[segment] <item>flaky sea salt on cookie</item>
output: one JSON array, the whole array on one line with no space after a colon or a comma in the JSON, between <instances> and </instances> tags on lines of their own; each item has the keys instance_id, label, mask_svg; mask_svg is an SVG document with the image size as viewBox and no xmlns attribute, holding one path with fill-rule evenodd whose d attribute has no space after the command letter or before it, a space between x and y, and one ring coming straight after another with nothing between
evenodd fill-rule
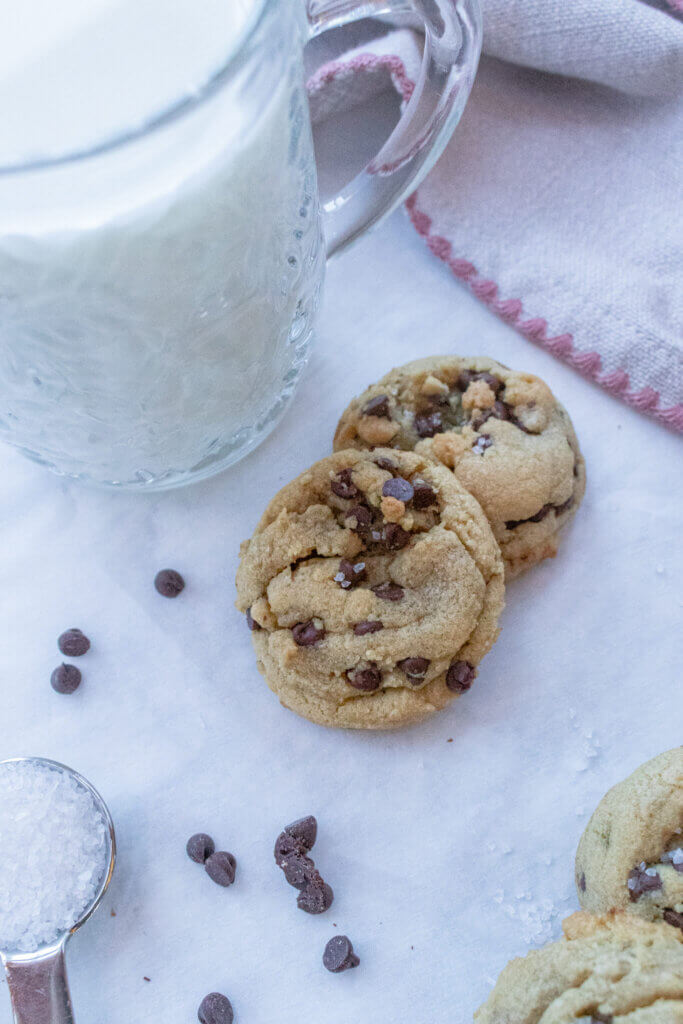
<instances>
[{"instance_id":1,"label":"flaky sea salt on cookie","mask_svg":"<svg viewBox=\"0 0 683 1024\"><path fill-rule=\"evenodd\" d=\"M452 470L483 507L502 552L509 579L557 551L560 531L574 514L585 491L585 467L571 421L546 384L537 377L509 369L488 358L444 356L419 360L395 369L351 402L339 421L334 441L335 450L387 446L402 450L413 450L433 457Z\"/></svg>"},{"instance_id":2,"label":"flaky sea salt on cookie","mask_svg":"<svg viewBox=\"0 0 683 1024\"><path fill-rule=\"evenodd\" d=\"M488 1000L474 1015L475 1024L593 1024L680 1024L683 1020L683 936L664 925L648 923L621 913L597 917L580 911L564 922L565 939L513 961L505 968Z\"/></svg>"},{"instance_id":3,"label":"flaky sea salt on cookie","mask_svg":"<svg viewBox=\"0 0 683 1024\"><path fill-rule=\"evenodd\" d=\"M662 754L642 765L605 795L590 820L579 844L576 860L576 882L581 905L587 910L603 912L616 908L653 920L663 920L683 932L683 746Z\"/></svg>"},{"instance_id":4,"label":"flaky sea salt on cookie","mask_svg":"<svg viewBox=\"0 0 683 1024\"><path fill-rule=\"evenodd\" d=\"M321 460L279 492L268 506L251 540L243 544L237 578L238 607L247 617L260 671L285 706L315 722L330 726L373 729L396 728L426 718L471 688L478 665L495 640L504 597L503 566L499 550L482 509L449 470L421 454L380 449L372 452L348 450Z\"/></svg>"}]
</instances>

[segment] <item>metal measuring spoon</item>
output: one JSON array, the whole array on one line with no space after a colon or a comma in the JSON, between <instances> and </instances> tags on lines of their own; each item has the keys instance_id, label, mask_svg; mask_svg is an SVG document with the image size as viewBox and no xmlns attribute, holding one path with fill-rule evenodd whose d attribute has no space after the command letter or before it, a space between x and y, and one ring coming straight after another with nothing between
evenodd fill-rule
<instances>
[{"instance_id":1,"label":"metal measuring spoon","mask_svg":"<svg viewBox=\"0 0 683 1024\"><path fill-rule=\"evenodd\" d=\"M102 880L92 901L72 927L48 945L44 945L34 951L0 950L0 959L5 969L12 1005L15 1024L73 1024L74 1020L66 970L65 949L68 939L92 914L100 902L110 882L115 865L116 849L114 826L108 809L101 796L87 780L74 770L56 761L38 757L1 760L0 765L10 763L40 764L57 768L68 774L90 793L105 822L106 830L106 847Z\"/></svg>"}]
</instances>

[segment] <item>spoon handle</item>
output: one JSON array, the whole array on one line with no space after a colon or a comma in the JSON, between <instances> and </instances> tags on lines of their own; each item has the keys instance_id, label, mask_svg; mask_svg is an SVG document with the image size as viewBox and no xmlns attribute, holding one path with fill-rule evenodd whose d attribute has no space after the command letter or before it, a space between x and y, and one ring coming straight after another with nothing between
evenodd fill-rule
<instances>
[{"instance_id":1,"label":"spoon handle","mask_svg":"<svg viewBox=\"0 0 683 1024\"><path fill-rule=\"evenodd\" d=\"M73 1012L69 990L63 944L38 958L21 958L5 959L4 963L11 1000L15 1024L74 1024Z\"/></svg>"}]
</instances>

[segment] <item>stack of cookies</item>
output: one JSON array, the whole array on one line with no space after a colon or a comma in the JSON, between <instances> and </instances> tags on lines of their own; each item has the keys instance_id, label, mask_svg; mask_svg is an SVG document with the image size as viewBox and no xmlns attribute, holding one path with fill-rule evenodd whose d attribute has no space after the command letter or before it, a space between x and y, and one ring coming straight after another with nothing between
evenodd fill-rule
<instances>
[{"instance_id":1,"label":"stack of cookies","mask_svg":"<svg viewBox=\"0 0 683 1024\"><path fill-rule=\"evenodd\" d=\"M349 404L336 429L333 454L315 464L280 491L267 507L250 541L243 543L237 579L238 605L250 626L259 669L283 704L312 721L329 726L375 729L395 728L415 722L440 709L471 688L480 662L496 639L506 582L557 551L560 532L576 511L585 490L585 466L570 419L543 380L513 371L487 358L434 357L398 367Z\"/></svg>"}]
</instances>

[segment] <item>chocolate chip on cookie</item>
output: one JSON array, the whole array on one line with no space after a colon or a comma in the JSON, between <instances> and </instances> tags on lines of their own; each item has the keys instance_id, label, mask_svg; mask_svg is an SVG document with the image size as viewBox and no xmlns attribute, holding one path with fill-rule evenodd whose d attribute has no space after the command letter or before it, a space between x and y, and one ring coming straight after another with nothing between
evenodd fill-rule
<instances>
[{"instance_id":1,"label":"chocolate chip on cookie","mask_svg":"<svg viewBox=\"0 0 683 1024\"><path fill-rule=\"evenodd\" d=\"M667 851L660 857L660 862L664 864L671 864L677 872L683 873L683 848L677 846L677 848Z\"/></svg>"},{"instance_id":2,"label":"chocolate chip on cookie","mask_svg":"<svg viewBox=\"0 0 683 1024\"><path fill-rule=\"evenodd\" d=\"M648 868L645 862L642 862L629 873L627 884L631 901L634 902L638 900L646 893L661 890L662 886L662 878L654 868Z\"/></svg>"},{"instance_id":3,"label":"chocolate chip on cookie","mask_svg":"<svg viewBox=\"0 0 683 1024\"><path fill-rule=\"evenodd\" d=\"M483 454L489 448L493 446L493 441L490 435L486 434L480 434L472 445L472 450L478 454Z\"/></svg>"},{"instance_id":4,"label":"chocolate chip on cookie","mask_svg":"<svg viewBox=\"0 0 683 1024\"><path fill-rule=\"evenodd\" d=\"M415 429L420 438L430 438L443 431L443 421L441 413L438 410L430 413L419 413L415 415L414 421Z\"/></svg>"},{"instance_id":5,"label":"chocolate chip on cookie","mask_svg":"<svg viewBox=\"0 0 683 1024\"><path fill-rule=\"evenodd\" d=\"M363 415L368 416L391 418L390 401L389 396L385 395L379 395L369 400L363 408Z\"/></svg>"},{"instance_id":6,"label":"chocolate chip on cookie","mask_svg":"<svg viewBox=\"0 0 683 1024\"><path fill-rule=\"evenodd\" d=\"M394 498L404 504L412 501L414 494L414 488L410 481L400 477L395 477L383 483L382 492L382 496Z\"/></svg>"},{"instance_id":7,"label":"chocolate chip on cookie","mask_svg":"<svg viewBox=\"0 0 683 1024\"><path fill-rule=\"evenodd\" d=\"M374 460L375 465L376 465L380 468L393 473L398 469L397 463L393 460L386 457L379 457Z\"/></svg>"},{"instance_id":8,"label":"chocolate chip on cookie","mask_svg":"<svg viewBox=\"0 0 683 1024\"><path fill-rule=\"evenodd\" d=\"M262 628L253 618L251 612L251 608L247 608L245 615L248 628L252 632L260 630Z\"/></svg>"},{"instance_id":9,"label":"chocolate chip on cookie","mask_svg":"<svg viewBox=\"0 0 683 1024\"><path fill-rule=\"evenodd\" d=\"M346 512L345 517L346 522L355 521L355 525L351 525L351 528L361 532L371 525L373 518L371 510L367 506L361 505L355 505Z\"/></svg>"},{"instance_id":10,"label":"chocolate chip on cookie","mask_svg":"<svg viewBox=\"0 0 683 1024\"><path fill-rule=\"evenodd\" d=\"M320 620L311 619L304 622L296 624L292 629L292 636L296 644L301 647L312 647L319 643L325 636L325 631Z\"/></svg>"},{"instance_id":11,"label":"chocolate chip on cookie","mask_svg":"<svg viewBox=\"0 0 683 1024\"><path fill-rule=\"evenodd\" d=\"M370 664L364 667L358 667L354 669L348 670L345 674L347 682L354 688L364 692L372 692L376 690L380 687L382 679L382 673L375 664Z\"/></svg>"},{"instance_id":12,"label":"chocolate chip on cookie","mask_svg":"<svg viewBox=\"0 0 683 1024\"><path fill-rule=\"evenodd\" d=\"M342 589L350 589L366 578L367 574L365 561L361 561L353 563L347 559L342 559L337 572L334 577L334 581L339 584Z\"/></svg>"},{"instance_id":13,"label":"chocolate chip on cookie","mask_svg":"<svg viewBox=\"0 0 683 1024\"><path fill-rule=\"evenodd\" d=\"M359 636L363 636L377 632L383 629L383 623L378 620L365 620L355 624L353 628L354 635Z\"/></svg>"},{"instance_id":14,"label":"chocolate chip on cookie","mask_svg":"<svg viewBox=\"0 0 683 1024\"><path fill-rule=\"evenodd\" d=\"M413 480L414 495L413 498L413 507L418 510L427 509L437 504L437 496L432 486L424 480L419 477Z\"/></svg>"},{"instance_id":15,"label":"chocolate chip on cookie","mask_svg":"<svg viewBox=\"0 0 683 1024\"><path fill-rule=\"evenodd\" d=\"M346 468L336 473L330 484L330 488L335 495L344 499L354 499L359 497L361 491L352 483L352 472L350 468Z\"/></svg>"},{"instance_id":16,"label":"chocolate chip on cookie","mask_svg":"<svg viewBox=\"0 0 683 1024\"><path fill-rule=\"evenodd\" d=\"M377 597L383 600L393 602L398 602L403 600L405 593L404 589L400 585L387 581L376 585L370 588Z\"/></svg>"},{"instance_id":17,"label":"chocolate chip on cookie","mask_svg":"<svg viewBox=\"0 0 683 1024\"><path fill-rule=\"evenodd\" d=\"M418 685L423 682L430 664L430 660L422 657L410 657L403 659L397 663L398 667L414 685Z\"/></svg>"},{"instance_id":18,"label":"chocolate chip on cookie","mask_svg":"<svg viewBox=\"0 0 683 1024\"><path fill-rule=\"evenodd\" d=\"M354 952L351 941L344 935L335 935L326 944L322 959L324 967L332 973L340 973L358 966L360 962L359 958Z\"/></svg>"},{"instance_id":19,"label":"chocolate chip on cookie","mask_svg":"<svg viewBox=\"0 0 683 1024\"><path fill-rule=\"evenodd\" d=\"M451 663L446 674L446 685L450 691L459 694L464 693L470 689L476 675L476 670L469 662L457 660Z\"/></svg>"},{"instance_id":20,"label":"chocolate chip on cookie","mask_svg":"<svg viewBox=\"0 0 683 1024\"><path fill-rule=\"evenodd\" d=\"M683 913L668 908L663 911L663 920L668 924L683 931Z\"/></svg>"}]
</instances>

